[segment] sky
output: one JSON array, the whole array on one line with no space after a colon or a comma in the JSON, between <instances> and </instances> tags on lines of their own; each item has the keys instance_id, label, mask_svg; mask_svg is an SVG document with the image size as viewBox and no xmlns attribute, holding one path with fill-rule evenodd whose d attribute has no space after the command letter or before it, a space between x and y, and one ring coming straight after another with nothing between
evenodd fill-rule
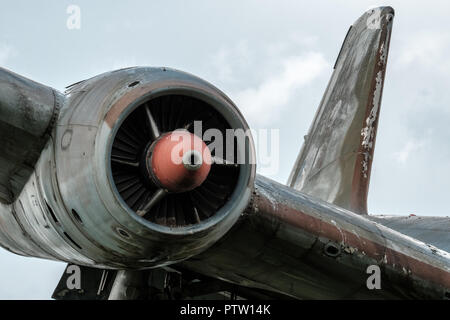
<instances>
[{"instance_id":1,"label":"sky","mask_svg":"<svg viewBox=\"0 0 450 320\"><path fill-rule=\"evenodd\" d=\"M374 214L405 214L450 216L447 199L450 189L450 19L450 3L446 1L366 1L357 0L335 1L239 0L215 1L110 1L49 1L0 0L0 66L62 91L70 84L107 71L130 66L166 66L192 73L212 83L226 93L241 110L253 129L279 129L279 170L268 170L261 165L258 171L281 183L286 182L332 72L332 68L348 27L371 6L389 5L396 9L369 192L369 213ZM49 299L65 267L63 263L16 256L0 248L0 299ZM80 7L80 29L69 29L67 23L71 15L67 10L71 4Z\"/></svg>"}]
</instances>

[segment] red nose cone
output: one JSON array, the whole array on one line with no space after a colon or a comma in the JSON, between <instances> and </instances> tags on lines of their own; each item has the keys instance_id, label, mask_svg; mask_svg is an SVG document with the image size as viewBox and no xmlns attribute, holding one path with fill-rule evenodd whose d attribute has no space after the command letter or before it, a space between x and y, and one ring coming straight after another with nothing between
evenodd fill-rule
<instances>
[{"instance_id":1,"label":"red nose cone","mask_svg":"<svg viewBox=\"0 0 450 320\"><path fill-rule=\"evenodd\" d=\"M201 185L207 177L209 173L211 165L211 155L208 148L202 139L187 131L178 130L162 136L153 146L150 158L148 159L153 176L159 185L171 192L182 192L191 190Z\"/></svg>"}]
</instances>

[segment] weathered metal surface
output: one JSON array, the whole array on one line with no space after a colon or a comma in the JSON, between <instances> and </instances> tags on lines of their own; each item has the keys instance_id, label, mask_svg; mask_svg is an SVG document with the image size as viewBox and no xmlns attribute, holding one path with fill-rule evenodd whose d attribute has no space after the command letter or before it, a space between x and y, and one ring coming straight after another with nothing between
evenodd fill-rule
<instances>
[{"instance_id":1,"label":"weathered metal surface","mask_svg":"<svg viewBox=\"0 0 450 320\"><path fill-rule=\"evenodd\" d=\"M302 192L361 214L367 214L367 196L377 128L393 18L394 12L391 7L382 7L366 12L353 24L344 41L331 78L306 139L289 178L288 185Z\"/></svg>"},{"instance_id":2,"label":"weathered metal surface","mask_svg":"<svg viewBox=\"0 0 450 320\"><path fill-rule=\"evenodd\" d=\"M52 133L52 138L40 155L36 168L15 202L10 205L0 205L0 245L18 254L57 260L88 266L122 269L139 269L174 263L194 255L210 246L231 228L250 200L255 172L254 162L242 165L235 189L226 203L213 217L195 225L172 228L149 222L131 210L121 198L112 180L110 156L114 135L123 120L138 106L157 96L177 92L205 99L212 108L216 108L234 128L248 129L244 119L232 102L220 91L203 80L183 72L164 68L131 68L103 74L71 86L66 93L65 102L61 109L61 114ZM247 147L250 154L255 153L251 142Z\"/></svg>"},{"instance_id":3,"label":"weathered metal surface","mask_svg":"<svg viewBox=\"0 0 450 320\"><path fill-rule=\"evenodd\" d=\"M2 150L0 157L0 202L8 204L13 202L34 170L34 166L47 142L50 133L57 118L60 105L63 101L63 95L51 88L35 82L0 67L0 143Z\"/></svg>"},{"instance_id":4,"label":"weathered metal surface","mask_svg":"<svg viewBox=\"0 0 450 320\"><path fill-rule=\"evenodd\" d=\"M108 300L135 300L144 298L146 296L147 282L146 274L139 271L127 270L118 271L113 284L111 290Z\"/></svg>"},{"instance_id":5,"label":"weathered metal surface","mask_svg":"<svg viewBox=\"0 0 450 320\"><path fill-rule=\"evenodd\" d=\"M242 285L280 292L297 298L318 299L353 298L433 298L442 299L449 296L450 288L450 254L376 223L354 213L301 193L258 175L254 195L250 205L235 227L219 242L202 254L182 263L183 266L195 271ZM381 290L370 290L365 286L368 275L365 271L369 265L378 265L381 270Z\"/></svg>"},{"instance_id":6,"label":"weathered metal surface","mask_svg":"<svg viewBox=\"0 0 450 320\"><path fill-rule=\"evenodd\" d=\"M195 76L165 68L130 68L106 73L70 86L64 97L52 89L42 86L0 68L0 139L5 145L5 155L0 155L0 201L9 203L0 203L0 245L14 253L107 269L146 269L170 264L232 283L300 298L450 298L450 257L448 251L448 220L365 217L358 215L367 213L366 202L393 12L388 6L365 13L351 28L337 60L336 68L290 179L290 184L302 193L262 177L258 178L251 198L255 173L253 143L250 139L245 151L250 154L250 162L241 165L235 188L218 212L194 225L171 227L150 222L131 209L121 197L112 178L111 163L112 142L123 120L140 105L164 94L182 94L200 99L220 113L233 129L248 129L247 124L235 105L218 89ZM122 270L111 285L111 298L137 298L132 289L140 285L142 273ZM381 290L370 290L366 287L367 269L372 264L381 268ZM151 130L154 138L162 133L157 130ZM28 116L33 120L27 125Z\"/></svg>"},{"instance_id":7,"label":"weathered metal surface","mask_svg":"<svg viewBox=\"0 0 450 320\"><path fill-rule=\"evenodd\" d=\"M399 232L421 241L431 246L434 246L445 251L450 252L450 217L442 217L420 216L411 215L407 216L395 216L371 215L367 218Z\"/></svg>"}]
</instances>

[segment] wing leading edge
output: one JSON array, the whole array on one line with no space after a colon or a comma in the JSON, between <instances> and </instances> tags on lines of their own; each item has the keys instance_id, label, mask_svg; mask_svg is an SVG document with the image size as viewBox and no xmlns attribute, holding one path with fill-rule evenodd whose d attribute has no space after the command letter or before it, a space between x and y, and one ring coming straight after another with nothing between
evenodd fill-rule
<instances>
[{"instance_id":1,"label":"wing leading edge","mask_svg":"<svg viewBox=\"0 0 450 320\"><path fill-rule=\"evenodd\" d=\"M11 204L20 193L24 185L34 170L34 166L50 136L51 129L57 117L60 106L64 98L60 93L53 89L28 79L0 67L0 143L2 150L0 157L0 203Z\"/></svg>"}]
</instances>

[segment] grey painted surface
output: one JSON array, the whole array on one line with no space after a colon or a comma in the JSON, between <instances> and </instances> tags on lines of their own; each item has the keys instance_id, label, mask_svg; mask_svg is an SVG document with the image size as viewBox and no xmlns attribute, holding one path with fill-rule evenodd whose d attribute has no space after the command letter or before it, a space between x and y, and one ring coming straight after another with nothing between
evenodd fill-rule
<instances>
[{"instance_id":1,"label":"grey painted surface","mask_svg":"<svg viewBox=\"0 0 450 320\"><path fill-rule=\"evenodd\" d=\"M62 94L51 88L33 81L2 68L0 68L0 144L2 148L0 156L0 202L7 203L14 201L21 191L24 185L34 170L34 166L47 142L51 131L56 121L60 107L64 99Z\"/></svg>"},{"instance_id":2,"label":"grey painted surface","mask_svg":"<svg viewBox=\"0 0 450 320\"><path fill-rule=\"evenodd\" d=\"M387 227L431 245L435 246L450 253L450 217L440 217L416 216L412 215L408 216L389 216L377 215L368 217L370 220L375 221Z\"/></svg>"}]
</instances>

